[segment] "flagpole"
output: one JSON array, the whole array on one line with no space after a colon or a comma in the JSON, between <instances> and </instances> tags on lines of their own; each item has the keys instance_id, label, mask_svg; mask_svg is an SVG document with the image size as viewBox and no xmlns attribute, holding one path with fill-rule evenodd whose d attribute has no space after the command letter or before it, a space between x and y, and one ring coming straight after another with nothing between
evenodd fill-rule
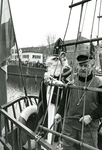
<instances>
[{"instance_id":1,"label":"flagpole","mask_svg":"<svg viewBox=\"0 0 102 150\"><path fill-rule=\"evenodd\" d=\"M28 99L27 92L24 80L23 74L21 61L19 53L18 46L15 33L13 21L11 11L9 0L8 0L8 4L10 13L11 19L13 25L13 29L15 40L17 50L19 62L19 67L22 79L23 86L26 98Z\"/></svg>"},{"instance_id":2,"label":"flagpole","mask_svg":"<svg viewBox=\"0 0 102 150\"><path fill-rule=\"evenodd\" d=\"M6 79L6 72L2 69L1 65L3 64L0 64L0 106L1 106L6 103L7 103L7 92ZM1 119L0 128L0 130L2 130L4 126L4 116L0 115ZM1 23L2 17L1 19L2 14L2 10L3 0L1 0L1 5L0 3L1 9L0 7L1 12L0 13L0 31L1 29ZM3 63L5 64L4 61Z\"/></svg>"}]
</instances>

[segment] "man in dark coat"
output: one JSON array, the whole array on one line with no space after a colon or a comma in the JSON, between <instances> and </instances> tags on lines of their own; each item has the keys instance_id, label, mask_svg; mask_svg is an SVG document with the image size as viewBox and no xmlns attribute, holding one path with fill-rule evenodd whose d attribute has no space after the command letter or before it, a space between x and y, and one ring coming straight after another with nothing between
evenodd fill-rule
<instances>
[{"instance_id":1,"label":"man in dark coat","mask_svg":"<svg viewBox=\"0 0 102 150\"><path fill-rule=\"evenodd\" d=\"M77 57L78 65L78 72L74 77L74 83L77 87L78 86L82 87L82 89L71 88L69 92L69 95L67 99L69 103L65 102L66 91L61 101L60 102L59 108L57 113L55 116L55 121L62 118L60 117L63 116L63 112L66 111L64 117L65 119L62 130L62 134L64 134L75 139L83 142L91 146L96 147L97 147L97 132L99 125L99 120L101 116L102 118L102 92L88 90L84 90L83 86L84 87L92 87L93 89L98 88L102 88L102 79L101 81L99 77L93 75L94 60L90 57L86 55L80 55ZM63 150L75 150L74 143L70 141L63 138L62 140L63 142ZM81 150L86 150L88 149L82 146L84 145L81 145ZM65 105L66 107L68 103L68 108L65 109Z\"/></svg>"}]
</instances>

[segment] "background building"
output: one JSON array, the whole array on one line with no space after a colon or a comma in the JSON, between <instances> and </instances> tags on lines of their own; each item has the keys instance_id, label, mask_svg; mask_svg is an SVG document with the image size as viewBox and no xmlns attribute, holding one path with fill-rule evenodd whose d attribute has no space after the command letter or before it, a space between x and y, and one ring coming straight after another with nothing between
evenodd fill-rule
<instances>
[{"instance_id":1,"label":"background building","mask_svg":"<svg viewBox=\"0 0 102 150\"><path fill-rule=\"evenodd\" d=\"M30 47L24 48L19 49L19 54L22 62L24 63L29 62L36 63L38 62L44 64L46 59L48 56L53 54L54 46L56 44L52 44L50 47L50 50L48 44L47 46L34 47ZM76 59L74 58L78 56L76 55L82 54L86 54L90 52L90 43L82 43L77 45L76 54L75 51L75 44L74 45L70 45L66 46L66 55L70 65L72 64L73 60L73 58ZM18 61L18 56L17 51L16 49L12 49L12 57L9 59L13 61L15 60ZM70 43L74 43L76 42L76 39L74 39L72 40L64 41L64 44ZM84 37L83 37L79 36L79 41L88 40ZM49 52L50 51L50 54Z\"/></svg>"},{"instance_id":2,"label":"background building","mask_svg":"<svg viewBox=\"0 0 102 150\"><path fill-rule=\"evenodd\" d=\"M21 48L17 51L19 51L19 55L21 60L23 63L30 62L35 63L39 62L40 63L44 63L44 59L45 60L47 56L46 51L46 47L42 46L43 47L33 47ZM19 59L18 58L18 54L16 49L14 49L16 48L12 49L12 55L10 59L12 61L18 61Z\"/></svg>"}]
</instances>

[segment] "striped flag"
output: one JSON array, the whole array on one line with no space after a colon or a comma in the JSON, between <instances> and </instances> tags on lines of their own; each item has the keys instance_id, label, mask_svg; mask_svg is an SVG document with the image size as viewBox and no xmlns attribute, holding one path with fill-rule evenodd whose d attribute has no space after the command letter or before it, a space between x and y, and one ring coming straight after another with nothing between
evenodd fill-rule
<instances>
[{"instance_id":1,"label":"striped flag","mask_svg":"<svg viewBox=\"0 0 102 150\"><path fill-rule=\"evenodd\" d=\"M12 18L10 13L10 9L8 0L0 0L0 13L1 11L0 16L0 66L11 54L11 49L14 45L15 43L15 39L13 27Z\"/></svg>"}]
</instances>

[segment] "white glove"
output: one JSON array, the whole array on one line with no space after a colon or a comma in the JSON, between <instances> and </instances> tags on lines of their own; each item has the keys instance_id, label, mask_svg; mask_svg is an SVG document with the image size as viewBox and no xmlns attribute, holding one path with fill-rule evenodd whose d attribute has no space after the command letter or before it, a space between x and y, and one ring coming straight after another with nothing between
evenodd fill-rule
<instances>
[{"instance_id":1,"label":"white glove","mask_svg":"<svg viewBox=\"0 0 102 150\"><path fill-rule=\"evenodd\" d=\"M61 115L57 113L54 118L55 123L59 123L61 120Z\"/></svg>"},{"instance_id":2,"label":"white glove","mask_svg":"<svg viewBox=\"0 0 102 150\"><path fill-rule=\"evenodd\" d=\"M81 122L82 120L85 124L85 125L89 124L92 120L92 119L90 115L85 115L85 116L80 118L79 121Z\"/></svg>"},{"instance_id":3,"label":"white glove","mask_svg":"<svg viewBox=\"0 0 102 150\"><path fill-rule=\"evenodd\" d=\"M59 81L51 76L50 74L46 72L44 75L44 83L47 85L52 83L60 86L64 86L63 82L61 81Z\"/></svg>"},{"instance_id":4,"label":"white glove","mask_svg":"<svg viewBox=\"0 0 102 150\"><path fill-rule=\"evenodd\" d=\"M48 85L51 79L51 77L49 73L47 71L44 75L44 82L47 86Z\"/></svg>"}]
</instances>

